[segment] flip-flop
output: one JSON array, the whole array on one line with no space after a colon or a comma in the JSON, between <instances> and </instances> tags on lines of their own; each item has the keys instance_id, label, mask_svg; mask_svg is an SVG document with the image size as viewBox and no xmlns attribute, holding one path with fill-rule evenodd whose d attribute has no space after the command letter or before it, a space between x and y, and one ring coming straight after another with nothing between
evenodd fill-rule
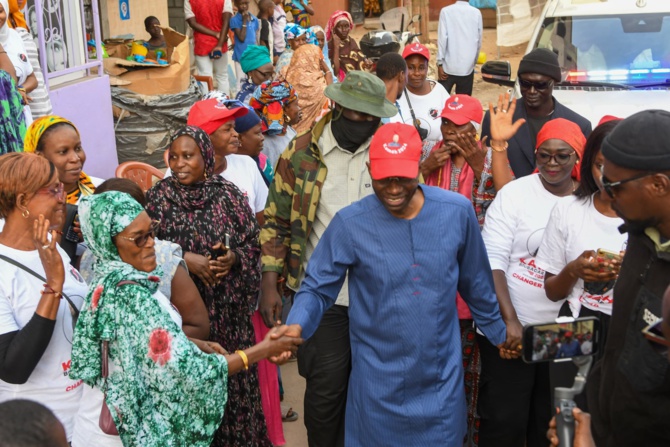
<instances>
[{"instance_id":1,"label":"flip-flop","mask_svg":"<svg viewBox=\"0 0 670 447\"><path fill-rule=\"evenodd\" d=\"M282 421L285 422L291 422L296 421L299 417L298 413L292 410L294 409L290 408L286 411L282 408Z\"/></svg>"}]
</instances>

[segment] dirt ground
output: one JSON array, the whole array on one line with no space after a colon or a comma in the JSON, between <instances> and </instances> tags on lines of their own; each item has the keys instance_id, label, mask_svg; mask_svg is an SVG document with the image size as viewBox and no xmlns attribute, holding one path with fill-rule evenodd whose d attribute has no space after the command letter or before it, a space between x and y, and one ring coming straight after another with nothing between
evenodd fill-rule
<instances>
[{"instance_id":1,"label":"dirt ground","mask_svg":"<svg viewBox=\"0 0 670 447\"><path fill-rule=\"evenodd\" d=\"M298 420L294 422L287 422L283 424L287 447L308 447L307 439L303 416L304 415L303 400L305 385L304 379L298 375L297 362L292 362L282 366L281 370L285 392L285 398L282 405L288 408L290 407L300 415ZM516 72L520 61L526 48L526 44L513 47L501 47L499 58L496 43L496 29L484 29L482 51L486 53L487 60L506 60L511 62L513 77L516 77ZM481 101L486 110L488 102L496 102L499 95L505 92L507 88L483 81L479 72L481 66L477 65L476 69L473 95ZM430 66L429 73L430 78L436 79L436 68L434 59L437 49L436 40L437 34L434 30L430 35L429 47L433 56ZM357 41L369 30L363 27L357 27L352 34Z\"/></svg>"}]
</instances>

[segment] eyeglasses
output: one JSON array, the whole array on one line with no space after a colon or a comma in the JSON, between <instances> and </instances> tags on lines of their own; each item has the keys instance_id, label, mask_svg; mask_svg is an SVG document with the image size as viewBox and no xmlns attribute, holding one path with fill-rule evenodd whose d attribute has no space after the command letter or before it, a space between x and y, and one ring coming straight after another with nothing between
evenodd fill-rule
<instances>
[{"instance_id":1,"label":"eyeglasses","mask_svg":"<svg viewBox=\"0 0 670 447\"><path fill-rule=\"evenodd\" d=\"M147 232L134 237L127 237L119 235L115 236L127 240L133 241L138 248L143 248L147 243L149 238L155 239L155 234L157 231L161 221L154 220L152 222L151 229Z\"/></svg>"},{"instance_id":2,"label":"eyeglasses","mask_svg":"<svg viewBox=\"0 0 670 447\"><path fill-rule=\"evenodd\" d=\"M611 182L608 178L603 175L601 170L601 181L603 189L607 194L610 198L614 198L615 189L626 183L634 181L650 176L654 175L656 173L645 173L626 179L615 182Z\"/></svg>"},{"instance_id":3,"label":"eyeglasses","mask_svg":"<svg viewBox=\"0 0 670 447\"><path fill-rule=\"evenodd\" d=\"M407 186L416 181L416 178L398 177L387 177L375 181L383 187L387 186L394 182L402 186Z\"/></svg>"},{"instance_id":4,"label":"eyeglasses","mask_svg":"<svg viewBox=\"0 0 670 447\"><path fill-rule=\"evenodd\" d=\"M550 154L543 152L538 151L536 154L536 160L538 164L547 164L553 158L558 165L566 165L570 160L572 156L575 152L574 151L568 154L564 153Z\"/></svg>"},{"instance_id":5,"label":"eyeglasses","mask_svg":"<svg viewBox=\"0 0 670 447\"><path fill-rule=\"evenodd\" d=\"M40 189L35 193L40 194L50 194L60 201L64 200L65 198L64 184L59 182L57 185L51 188L45 187Z\"/></svg>"},{"instance_id":6,"label":"eyeglasses","mask_svg":"<svg viewBox=\"0 0 670 447\"><path fill-rule=\"evenodd\" d=\"M257 69L253 71L255 71L257 72L267 79L268 79L272 76L274 72L273 71L265 72L261 71Z\"/></svg>"},{"instance_id":7,"label":"eyeglasses","mask_svg":"<svg viewBox=\"0 0 670 447\"><path fill-rule=\"evenodd\" d=\"M518 81L521 88L529 90L534 87L536 91L543 91L547 89L553 85L553 81L534 82L525 80L520 78Z\"/></svg>"}]
</instances>

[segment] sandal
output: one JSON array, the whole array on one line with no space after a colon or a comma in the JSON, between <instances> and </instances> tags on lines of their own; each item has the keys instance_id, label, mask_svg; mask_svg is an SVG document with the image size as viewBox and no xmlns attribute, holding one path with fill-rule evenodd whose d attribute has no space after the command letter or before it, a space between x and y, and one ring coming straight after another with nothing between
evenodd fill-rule
<instances>
[{"instance_id":1,"label":"sandal","mask_svg":"<svg viewBox=\"0 0 670 447\"><path fill-rule=\"evenodd\" d=\"M285 412L283 407L282 409L282 421L285 422L292 422L297 420L299 416L297 412L293 411L293 409L292 408L288 408Z\"/></svg>"}]
</instances>

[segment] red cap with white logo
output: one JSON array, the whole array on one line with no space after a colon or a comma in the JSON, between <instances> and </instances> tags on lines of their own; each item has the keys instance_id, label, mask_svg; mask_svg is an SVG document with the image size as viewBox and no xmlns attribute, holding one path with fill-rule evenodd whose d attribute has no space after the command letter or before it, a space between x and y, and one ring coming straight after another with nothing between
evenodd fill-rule
<instances>
[{"instance_id":1,"label":"red cap with white logo","mask_svg":"<svg viewBox=\"0 0 670 447\"><path fill-rule=\"evenodd\" d=\"M406 46L405 47L402 54L402 58L406 59L410 56L417 54L422 56L429 61L430 59L430 52L428 48L417 42Z\"/></svg>"},{"instance_id":2,"label":"red cap with white logo","mask_svg":"<svg viewBox=\"0 0 670 447\"><path fill-rule=\"evenodd\" d=\"M378 180L390 177L417 178L419 171L419 163L422 151L422 141L415 127L411 125L400 123L389 123L380 127L374 135L371 141L369 154L371 175L372 179Z\"/></svg>"},{"instance_id":3,"label":"red cap with white logo","mask_svg":"<svg viewBox=\"0 0 670 447\"><path fill-rule=\"evenodd\" d=\"M460 126L470 122L481 124L483 117L483 109L479 100L468 95L460 94L455 94L448 98L445 103L444 109L442 110L441 117L447 119L455 124L455 125Z\"/></svg>"}]
</instances>

